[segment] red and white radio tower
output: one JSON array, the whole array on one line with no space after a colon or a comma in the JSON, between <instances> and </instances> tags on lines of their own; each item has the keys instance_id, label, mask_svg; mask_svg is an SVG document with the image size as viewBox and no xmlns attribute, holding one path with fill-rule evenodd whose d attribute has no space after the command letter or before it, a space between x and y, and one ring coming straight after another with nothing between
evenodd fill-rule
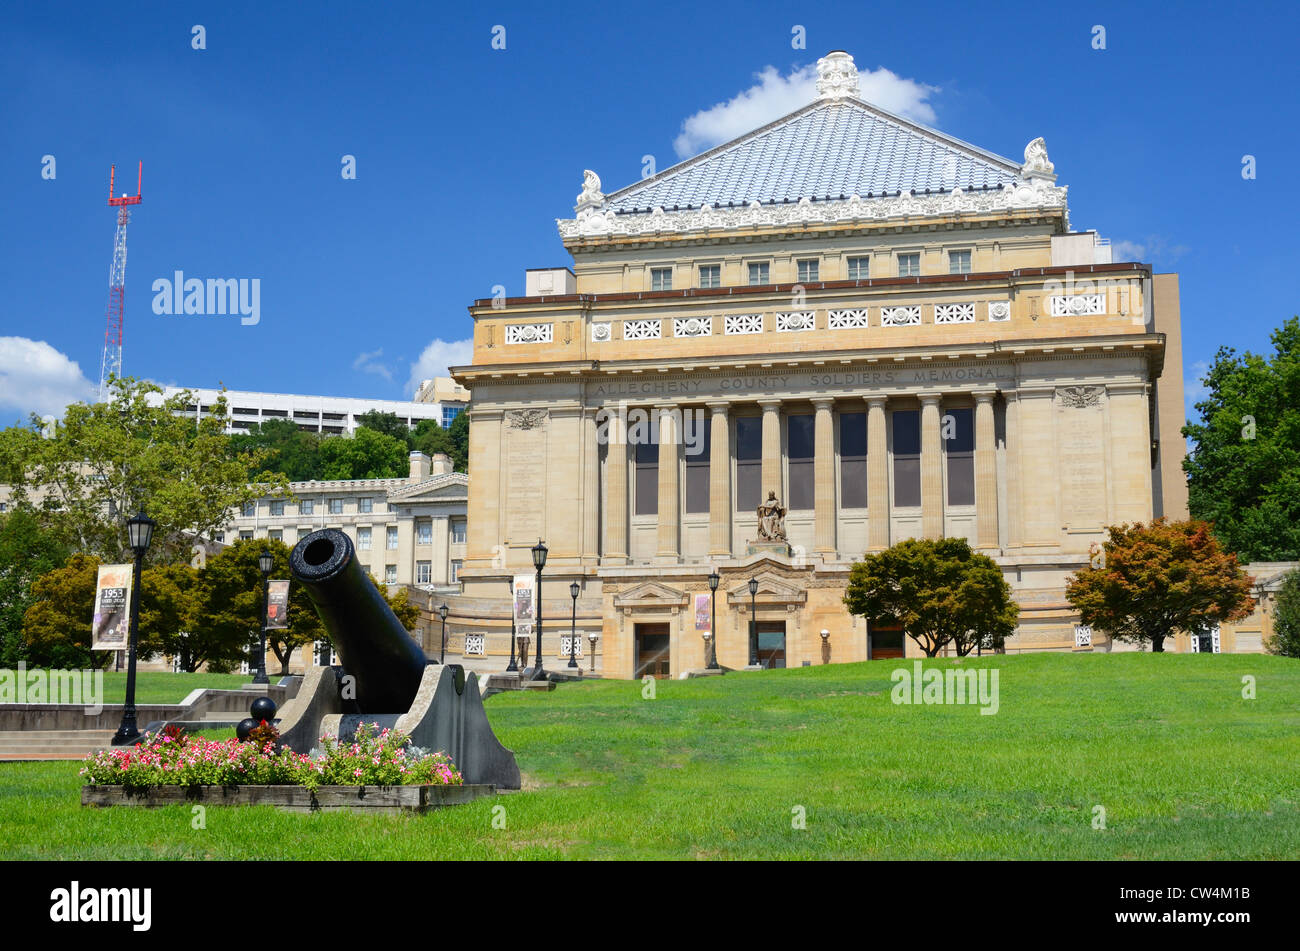
<instances>
[{"instance_id":1,"label":"red and white radio tower","mask_svg":"<svg viewBox=\"0 0 1300 951\"><path fill-rule=\"evenodd\" d=\"M109 377L121 375L124 310L125 276L127 253L127 226L131 217L127 206L141 204L142 166L141 160L138 176L137 194L131 197L125 193L114 198L115 166L111 166L108 205L118 209L113 255L110 271L110 283L105 335L101 365L101 373L99 387L99 399L106 402L109 398Z\"/></svg>"}]
</instances>

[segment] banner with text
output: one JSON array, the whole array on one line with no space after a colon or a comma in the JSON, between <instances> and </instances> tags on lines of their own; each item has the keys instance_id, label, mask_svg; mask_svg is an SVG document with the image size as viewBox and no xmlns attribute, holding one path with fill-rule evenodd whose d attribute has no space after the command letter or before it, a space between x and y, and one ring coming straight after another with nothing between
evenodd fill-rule
<instances>
[{"instance_id":1,"label":"banner with text","mask_svg":"<svg viewBox=\"0 0 1300 951\"><path fill-rule=\"evenodd\" d=\"M126 650L129 645L129 609L133 576L133 564L108 564L99 566L98 570L92 633L92 650Z\"/></svg>"}]
</instances>

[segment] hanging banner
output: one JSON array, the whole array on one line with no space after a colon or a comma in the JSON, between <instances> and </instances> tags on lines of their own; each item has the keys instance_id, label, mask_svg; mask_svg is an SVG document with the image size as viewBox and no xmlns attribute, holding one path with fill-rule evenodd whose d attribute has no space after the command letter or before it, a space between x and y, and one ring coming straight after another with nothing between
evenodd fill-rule
<instances>
[{"instance_id":1,"label":"hanging banner","mask_svg":"<svg viewBox=\"0 0 1300 951\"><path fill-rule=\"evenodd\" d=\"M512 607L517 638L531 638L535 621L535 577L530 574L516 575L513 580L513 603Z\"/></svg>"},{"instance_id":2,"label":"hanging banner","mask_svg":"<svg viewBox=\"0 0 1300 951\"><path fill-rule=\"evenodd\" d=\"M290 582L286 580L271 580L268 584L266 629L284 629L288 628L287 615Z\"/></svg>"},{"instance_id":3,"label":"hanging banner","mask_svg":"<svg viewBox=\"0 0 1300 951\"><path fill-rule=\"evenodd\" d=\"M129 610L133 573L133 564L99 565L98 572L92 631L92 650L126 650L129 645Z\"/></svg>"},{"instance_id":4,"label":"hanging banner","mask_svg":"<svg viewBox=\"0 0 1300 951\"><path fill-rule=\"evenodd\" d=\"M695 596L695 627L698 632L711 632L711 594L697 594Z\"/></svg>"}]
</instances>

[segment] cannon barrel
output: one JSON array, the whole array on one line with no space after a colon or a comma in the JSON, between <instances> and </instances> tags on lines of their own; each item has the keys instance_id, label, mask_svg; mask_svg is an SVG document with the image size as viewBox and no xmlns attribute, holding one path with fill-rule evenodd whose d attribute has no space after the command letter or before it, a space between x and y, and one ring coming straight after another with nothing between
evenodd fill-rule
<instances>
[{"instance_id":1,"label":"cannon barrel","mask_svg":"<svg viewBox=\"0 0 1300 951\"><path fill-rule=\"evenodd\" d=\"M361 713L398 713L407 711L415 699L427 662L424 652L405 629L357 559L350 537L336 529L328 528L311 533L297 542L290 556L291 577L305 589L332 640L346 673L354 677L355 697Z\"/></svg>"}]
</instances>

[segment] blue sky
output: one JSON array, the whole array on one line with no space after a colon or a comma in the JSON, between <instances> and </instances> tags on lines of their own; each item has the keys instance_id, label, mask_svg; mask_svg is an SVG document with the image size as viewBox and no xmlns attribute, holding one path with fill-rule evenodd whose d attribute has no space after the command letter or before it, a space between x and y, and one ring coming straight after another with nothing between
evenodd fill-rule
<instances>
[{"instance_id":1,"label":"blue sky","mask_svg":"<svg viewBox=\"0 0 1300 951\"><path fill-rule=\"evenodd\" d=\"M542 5L491 3L453 14L436 4L56 3L8 7L0 47L4 129L0 165L5 191L0 274L6 293L0 317L0 425L63 405L98 379L114 221L105 201L110 163L129 174L144 161L144 203L133 212L129 246L124 373L181 385L408 399L410 381L467 358L468 304L499 285L521 295L525 268L568 264L553 219L570 216L585 167L598 171L607 192L639 179L647 153L661 170L733 130L801 95L808 66L832 48L849 50L882 104L1017 161L1029 139L1044 135L1077 228L1095 228L1134 257L1180 273L1187 375L1223 345L1264 351L1271 330L1296 311L1294 223L1298 215L1295 14L1282 5L1254 4L1235 14L1220 5L1043 4L927 4L923 8L775 3ZM249 327L233 317L155 315L151 283L178 270L188 277L260 280L260 322ZM356 156L356 180L341 177L343 155ZM1256 156L1257 178L1242 179L1244 155ZM191 48L195 24L204 26L206 50ZM55 156L55 178L41 177L45 155ZM1093 49L1095 25L1105 27L1105 50ZM806 49L791 48L796 25L806 32ZM491 48L497 25L505 27L505 50Z\"/></svg>"}]
</instances>

